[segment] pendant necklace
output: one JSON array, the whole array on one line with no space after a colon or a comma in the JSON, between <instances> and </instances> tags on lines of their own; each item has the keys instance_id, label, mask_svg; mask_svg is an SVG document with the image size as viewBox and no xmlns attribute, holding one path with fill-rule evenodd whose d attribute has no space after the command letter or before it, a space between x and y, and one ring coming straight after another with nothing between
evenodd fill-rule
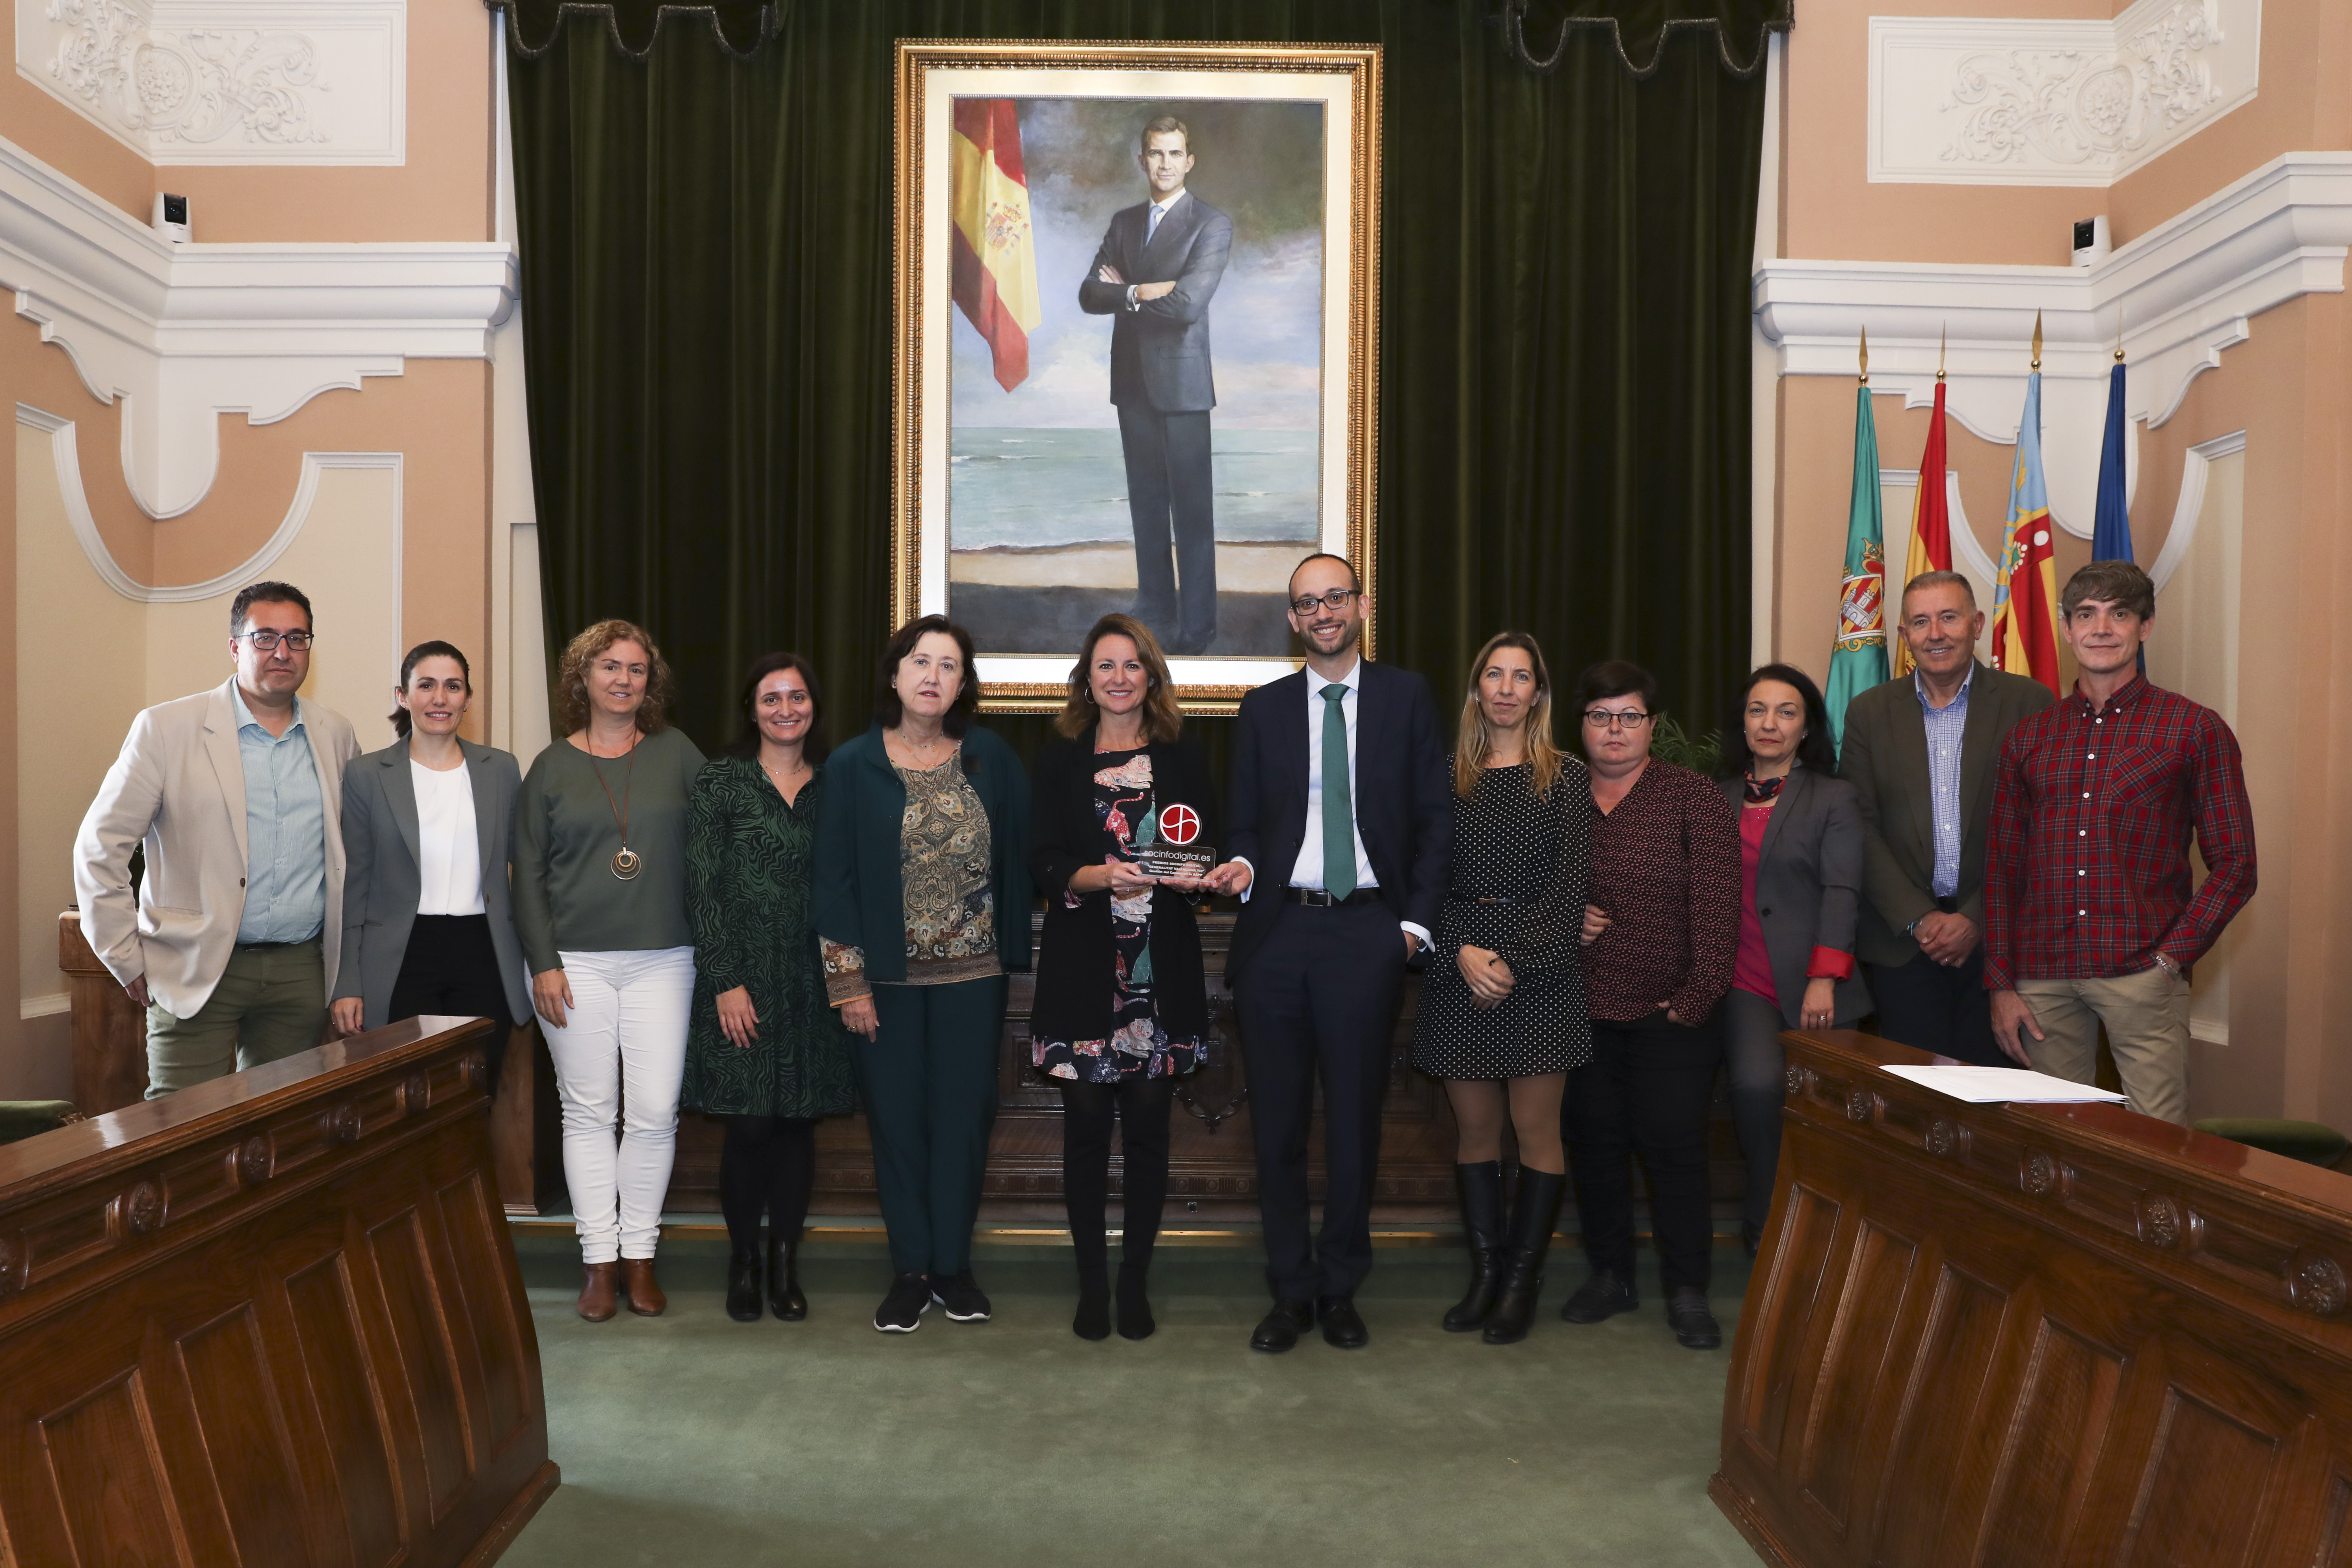
<instances>
[{"instance_id":1,"label":"pendant necklace","mask_svg":"<svg viewBox=\"0 0 2352 1568\"><path fill-rule=\"evenodd\" d=\"M610 869L616 879L625 881L634 880L642 871L643 858L628 845L628 806L635 749L641 734L633 738L627 755L628 764L625 771L625 792L617 804L614 800L600 767L594 768L598 780L605 794L622 840L621 848L610 858ZM591 750L592 766L598 760Z\"/></svg>"}]
</instances>

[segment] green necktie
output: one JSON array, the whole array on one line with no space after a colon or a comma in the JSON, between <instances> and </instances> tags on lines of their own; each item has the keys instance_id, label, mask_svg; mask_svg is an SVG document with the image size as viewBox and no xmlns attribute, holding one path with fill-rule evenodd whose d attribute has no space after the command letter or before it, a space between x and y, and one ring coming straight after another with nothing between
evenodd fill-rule
<instances>
[{"instance_id":1,"label":"green necktie","mask_svg":"<svg viewBox=\"0 0 2352 1568\"><path fill-rule=\"evenodd\" d=\"M1334 899L1345 899L1356 889L1356 861L1346 717L1342 705L1349 688L1337 682L1321 688L1326 703L1322 739L1322 823L1325 889Z\"/></svg>"}]
</instances>

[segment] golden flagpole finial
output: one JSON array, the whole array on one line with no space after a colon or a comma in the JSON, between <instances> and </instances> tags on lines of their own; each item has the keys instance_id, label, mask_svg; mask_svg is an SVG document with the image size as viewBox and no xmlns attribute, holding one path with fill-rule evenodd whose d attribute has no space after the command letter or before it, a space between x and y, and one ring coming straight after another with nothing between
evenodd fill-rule
<instances>
[{"instance_id":1,"label":"golden flagpole finial","mask_svg":"<svg viewBox=\"0 0 2352 1568\"><path fill-rule=\"evenodd\" d=\"M2119 304L2117 319L2117 343L2114 356L2116 363L2122 363L2126 358L2124 344L2124 329L2121 308Z\"/></svg>"},{"instance_id":2,"label":"golden flagpole finial","mask_svg":"<svg viewBox=\"0 0 2352 1568\"><path fill-rule=\"evenodd\" d=\"M1865 385L1868 381L1868 354L1866 327L1862 330L1860 337L1859 367L1859 383Z\"/></svg>"},{"instance_id":3,"label":"golden flagpole finial","mask_svg":"<svg viewBox=\"0 0 2352 1568\"><path fill-rule=\"evenodd\" d=\"M2038 372L2041 361L2043 338L2042 312L2037 309L2036 320L2032 341L2032 369Z\"/></svg>"},{"instance_id":4,"label":"golden flagpole finial","mask_svg":"<svg viewBox=\"0 0 2352 1568\"><path fill-rule=\"evenodd\" d=\"M1939 362L1937 377L1939 382L1946 378L1946 363L1948 355L1948 323L1939 335Z\"/></svg>"}]
</instances>

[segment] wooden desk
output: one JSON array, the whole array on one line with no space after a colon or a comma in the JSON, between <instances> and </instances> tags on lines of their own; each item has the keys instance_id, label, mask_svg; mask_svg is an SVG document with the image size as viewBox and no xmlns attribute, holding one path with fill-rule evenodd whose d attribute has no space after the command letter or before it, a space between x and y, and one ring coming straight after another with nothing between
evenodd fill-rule
<instances>
[{"instance_id":1,"label":"wooden desk","mask_svg":"<svg viewBox=\"0 0 2352 1568\"><path fill-rule=\"evenodd\" d=\"M492 1563L554 1487L535 1333L491 1178L478 1021L426 1020L394 1026L0 1148L0 1561L12 1564L481 1565Z\"/></svg>"},{"instance_id":2,"label":"wooden desk","mask_svg":"<svg viewBox=\"0 0 2352 1568\"><path fill-rule=\"evenodd\" d=\"M1768 1562L1797 1565L2179 1564L2309 1568L2352 1563L2352 1179L2106 1106L1967 1106L1876 1070L1876 1064L1932 1059L1871 1036L1788 1035L1790 1101L1774 1213L1735 1342L1714 1498Z\"/></svg>"}]
</instances>

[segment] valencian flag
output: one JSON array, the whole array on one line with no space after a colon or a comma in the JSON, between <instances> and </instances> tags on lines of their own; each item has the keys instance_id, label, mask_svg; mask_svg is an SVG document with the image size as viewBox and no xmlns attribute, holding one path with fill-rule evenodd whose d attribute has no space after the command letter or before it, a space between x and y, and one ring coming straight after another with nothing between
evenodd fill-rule
<instances>
[{"instance_id":1,"label":"valencian flag","mask_svg":"<svg viewBox=\"0 0 2352 1568\"><path fill-rule=\"evenodd\" d=\"M1934 393L1933 409L1915 499L1910 543L1902 582L1906 584L1923 572L1952 570L1946 477L1946 385L1940 371ZM1912 667L1906 645L1897 637L1892 648L1894 675L1908 674Z\"/></svg>"},{"instance_id":2,"label":"valencian flag","mask_svg":"<svg viewBox=\"0 0 2352 1568\"><path fill-rule=\"evenodd\" d=\"M1028 375L1028 335L1042 322L1035 254L1015 102L1012 100L960 98L954 100L952 202L953 236L952 295L955 304L992 347L995 378L1007 392L1016 388Z\"/></svg>"},{"instance_id":3,"label":"valencian flag","mask_svg":"<svg viewBox=\"0 0 2352 1568\"><path fill-rule=\"evenodd\" d=\"M1992 625L1992 667L2034 679L2057 694L2059 690L2055 580L2051 521L2041 453L2041 378L2038 370L2030 373L2011 483L2010 507L1996 580Z\"/></svg>"},{"instance_id":4,"label":"valencian flag","mask_svg":"<svg viewBox=\"0 0 2352 1568\"><path fill-rule=\"evenodd\" d=\"M1878 472L1879 464L1870 393L1866 383L1858 388L1850 516L1840 603L1840 622L1832 655L1825 697L1833 745L1842 747L1844 714L1852 697L1887 679L1882 508Z\"/></svg>"}]
</instances>

